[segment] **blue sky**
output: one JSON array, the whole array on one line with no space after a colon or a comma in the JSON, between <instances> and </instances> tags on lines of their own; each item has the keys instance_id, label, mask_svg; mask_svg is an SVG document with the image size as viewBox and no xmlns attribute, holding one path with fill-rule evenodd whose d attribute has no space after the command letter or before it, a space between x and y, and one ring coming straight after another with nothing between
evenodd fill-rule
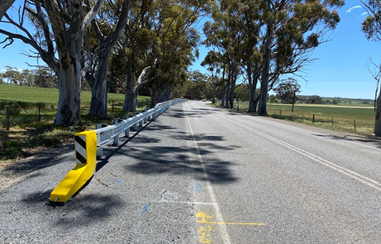
<instances>
[{"instance_id":1,"label":"blue sky","mask_svg":"<svg viewBox=\"0 0 381 244\"><path fill-rule=\"evenodd\" d=\"M302 90L301 95L316 95L328 97L365 98L373 99L376 87L376 83L369 71L369 67L374 70L369 61L370 58L377 63L381 61L380 57L381 53L381 43L370 41L367 40L361 30L361 23L366 17L366 12L360 5L352 4L359 1L347 1L347 4L339 10L341 20L337 28L333 33L334 37L330 42L322 44L314 52L312 57L317 59L311 64L304 68L303 73L299 73L307 80L298 79ZM25 69L30 67L25 63L35 64L36 60L25 56L20 53L27 51L31 48L20 41L16 40L12 45L4 49L0 48L0 69L2 70L6 65L20 69ZM200 58L191 69L207 72L204 68L199 65L208 51L205 47L200 47ZM5 37L0 35L1 42Z\"/></svg>"}]
</instances>

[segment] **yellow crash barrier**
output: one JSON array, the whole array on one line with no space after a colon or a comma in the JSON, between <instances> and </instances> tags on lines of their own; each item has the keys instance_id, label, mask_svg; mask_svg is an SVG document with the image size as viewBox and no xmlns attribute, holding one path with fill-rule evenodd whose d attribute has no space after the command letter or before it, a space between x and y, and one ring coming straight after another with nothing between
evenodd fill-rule
<instances>
[{"instance_id":1,"label":"yellow crash barrier","mask_svg":"<svg viewBox=\"0 0 381 244\"><path fill-rule=\"evenodd\" d=\"M65 177L51 193L49 200L53 202L57 202L64 203L70 199L93 175L95 173L96 165L97 138L95 131L83 131L85 132L75 133L75 143L76 165Z\"/></svg>"}]
</instances>

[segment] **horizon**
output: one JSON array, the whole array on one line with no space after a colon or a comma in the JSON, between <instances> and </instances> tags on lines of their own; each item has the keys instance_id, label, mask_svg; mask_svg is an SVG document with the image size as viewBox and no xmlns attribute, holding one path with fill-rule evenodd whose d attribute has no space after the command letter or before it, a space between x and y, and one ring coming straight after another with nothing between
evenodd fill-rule
<instances>
[{"instance_id":1,"label":"horizon","mask_svg":"<svg viewBox=\"0 0 381 244\"><path fill-rule=\"evenodd\" d=\"M373 100L377 85L369 70L375 71L375 67L370 64L370 59L375 63L380 63L380 56L381 52L380 43L366 40L364 33L361 30L361 24L367 15L366 11L359 5L348 3L338 10L341 20L337 27L331 34L333 37L331 41L320 45L312 53L311 58L315 60L296 75L302 76L303 79L296 77L302 89L300 95L311 96L307 94L312 94L324 97L338 97L358 99L369 99ZM0 59L0 69L2 73L6 66L14 67L20 70L27 69L33 69L32 65L45 64L41 59L31 58L21 54L32 48L19 40L15 39L13 44L4 49L0 49L0 56L9 58ZM199 46L199 57L189 68L189 70L198 70L205 74L209 72L200 64L209 50L204 46ZM195 26L203 37L202 26ZM14 27L7 27L8 30L14 31ZM5 36L0 34L1 41L5 39ZM3 22L1 25L5 26Z\"/></svg>"}]
</instances>

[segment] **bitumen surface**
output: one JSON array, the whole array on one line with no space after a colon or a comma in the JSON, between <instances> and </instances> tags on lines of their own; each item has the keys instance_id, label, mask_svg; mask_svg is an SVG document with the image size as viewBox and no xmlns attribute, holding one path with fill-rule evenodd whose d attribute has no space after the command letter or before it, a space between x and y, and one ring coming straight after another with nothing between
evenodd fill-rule
<instances>
[{"instance_id":1,"label":"bitumen surface","mask_svg":"<svg viewBox=\"0 0 381 244\"><path fill-rule=\"evenodd\" d=\"M381 147L379 141L353 135L337 133L214 108L202 102L190 101L174 106L155 120L145 125L126 139L121 134L119 145L106 147L103 157L98 160L96 173L86 186L63 206L56 206L47 201L51 192L75 164L74 149L72 145L39 154L32 158L4 167L0 173L0 243L209 243L370 243L381 243L381 167L380 163Z\"/></svg>"}]
</instances>

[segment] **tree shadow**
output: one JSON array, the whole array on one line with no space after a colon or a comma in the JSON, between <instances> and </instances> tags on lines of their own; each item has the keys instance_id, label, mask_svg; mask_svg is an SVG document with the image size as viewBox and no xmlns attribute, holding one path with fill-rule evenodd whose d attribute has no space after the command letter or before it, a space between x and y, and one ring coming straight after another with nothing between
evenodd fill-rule
<instances>
[{"instance_id":1,"label":"tree shadow","mask_svg":"<svg viewBox=\"0 0 381 244\"><path fill-rule=\"evenodd\" d=\"M29 158L7 165L0 171L0 175L5 175L21 176L41 169L56 165L66 160L61 160L62 155L74 151L74 145L66 145L58 148L50 149L46 150Z\"/></svg>"},{"instance_id":2,"label":"tree shadow","mask_svg":"<svg viewBox=\"0 0 381 244\"><path fill-rule=\"evenodd\" d=\"M342 136L334 135L314 134L319 137L323 137L329 139L345 141L359 142L367 144L375 145L378 149L381 149L381 138L377 138L369 136L365 136L352 134L347 134Z\"/></svg>"},{"instance_id":3,"label":"tree shadow","mask_svg":"<svg viewBox=\"0 0 381 244\"><path fill-rule=\"evenodd\" d=\"M125 169L132 172L145 175L172 174L178 175L193 174L196 179L220 184L231 183L237 180L230 168L234 163L215 157L221 152L226 153L240 147L236 146L224 146L218 145L213 142L224 141L223 136L213 136L202 134L193 135L173 135L172 138L176 140L198 141L197 146L190 147L178 146L161 146L157 147L143 146L135 147L128 151L124 152L127 157L134 158L137 162L132 164L126 165Z\"/></svg>"},{"instance_id":4,"label":"tree shadow","mask_svg":"<svg viewBox=\"0 0 381 244\"><path fill-rule=\"evenodd\" d=\"M106 195L91 193L93 194L87 194L78 198L73 198L66 203L65 204L65 208L60 208L56 209L56 214L51 214L51 219L55 219L55 225L65 228L72 228L78 226L88 225L107 218L111 217L115 211L115 209L120 209L126 205L119 197L112 195ZM40 192L34 192L24 196L21 200L23 203L34 206L37 206L36 213L41 212L41 214L46 214L45 211L54 211L55 207L50 204L47 200L49 197L51 189ZM41 208L42 203L45 207Z\"/></svg>"}]
</instances>

